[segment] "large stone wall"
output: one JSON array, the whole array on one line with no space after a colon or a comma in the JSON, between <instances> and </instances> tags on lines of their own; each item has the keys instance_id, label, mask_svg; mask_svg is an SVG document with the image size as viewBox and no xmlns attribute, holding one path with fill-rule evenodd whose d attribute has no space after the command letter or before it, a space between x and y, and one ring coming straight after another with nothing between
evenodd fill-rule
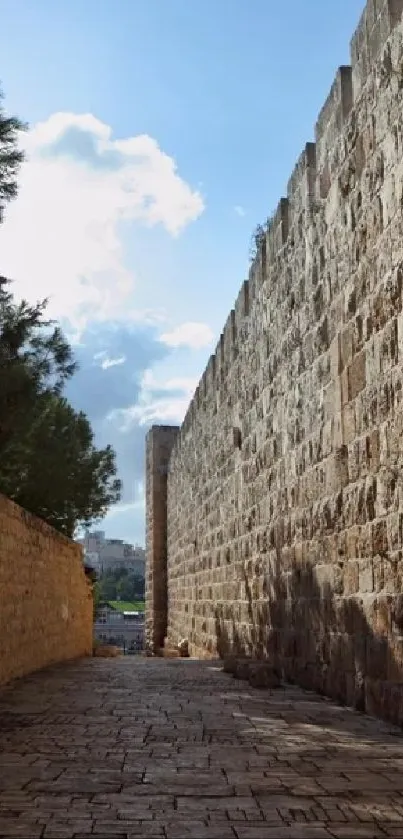
<instances>
[{"instance_id":1,"label":"large stone wall","mask_svg":"<svg viewBox=\"0 0 403 839\"><path fill-rule=\"evenodd\" d=\"M180 637L188 637L193 655L213 655L233 649L277 658L286 677L364 709L403 721L403 602L402 598L403 494L403 49L402 0L369 0L351 45L352 67L341 67L316 124L316 142L306 146L288 183L287 198L283 198L192 401L171 455L168 479L168 638L174 645Z\"/></svg>"},{"instance_id":2,"label":"large stone wall","mask_svg":"<svg viewBox=\"0 0 403 839\"><path fill-rule=\"evenodd\" d=\"M92 592L85 575L79 546L62 535L0 494L0 684L4 684L13 679L56 662L92 654Z\"/></svg>"}]
</instances>

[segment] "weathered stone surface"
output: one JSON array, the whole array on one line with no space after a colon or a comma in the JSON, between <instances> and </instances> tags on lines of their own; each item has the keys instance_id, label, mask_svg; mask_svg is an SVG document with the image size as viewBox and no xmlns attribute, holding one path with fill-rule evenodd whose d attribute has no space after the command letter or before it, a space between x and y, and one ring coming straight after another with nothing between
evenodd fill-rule
<instances>
[{"instance_id":1,"label":"weathered stone surface","mask_svg":"<svg viewBox=\"0 0 403 839\"><path fill-rule=\"evenodd\" d=\"M92 654L93 601L91 583L87 578L83 567L81 547L63 536L41 520L22 509L0 494L0 685L28 673L59 661Z\"/></svg>"},{"instance_id":2,"label":"weathered stone surface","mask_svg":"<svg viewBox=\"0 0 403 839\"><path fill-rule=\"evenodd\" d=\"M316 124L316 142L305 147L254 262L194 396L169 459L166 547L168 634L172 644L187 636L191 655L245 655L279 661L286 677L339 699L403 722L403 676L400 653L403 534L403 198L403 49L402 0L369 0L352 43L352 67L341 67ZM153 439L156 446L163 431L157 429Z\"/></svg>"},{"instance_id":3,"label":"weathered stone surface","mask_svg":"<svg viewBox=\"0 0 403 839\"><path fill-rule=\"evenodd\" d=\"M181 639L178 644L178 650L181 657L188 657L189 655L189 643L187 639Z\"/></svg>"},{"instance_id":4,"label":"weathered stone surface","mask_svg":"<svg viewBox=\"0 0 403 839\"><path fill-rule=\"evenodd\" d=\"M237 659L236 664L233 674L236 679L247 680L249 679L251 660L249 659Z\"/></svg>"},{"instance_id":5,"label":"weathered stone surface","mask_svg":"<svg viewBox=\"0 0 403 839\"><path fill-rule=\"evenodd\" d=\"M157 655L164 658L173 658L173 659L182 657L181 656L179 650L171 647L169 646L163 646L165 647L161 648L157 651Z\"/></svg>"},{"instance_id":6,"label":"weathered stone surface","mask_svg":"<svg viewBox=\"0 0 403 839\"><path fill-rule=\"evenodd\" d=\"M122 655L122 650L115 646L111 645L99 645L94 648L94 656L101 658L111 658L118 657Z\"/></svg>"},{"instance_id":7,"label":"weathered stone surface","mask_svg":"<svg viewBox=\"0 0 403 839\"><path fill-rule=\"evenodd\" d=\"M167 625L167 516L166 512L167 498L167 478L169 458L178 432L176 427L153 426L147 437L146 470L146 542L147 546L146 579L145 640L146 649L153 653L164 647Z\"/></svg>"},{"instance_id":8,"label":"weathered stone surface","mask_svg":"<svg viewBox=\"0 0 403 839\"><path fill-rule=\"evenodd\" d=\"M271 689L280 687L281 683L281 679L277 671L270 664L262 662L252 663L249 667L248 676L249 683L252 687L259 688L271 688Z\"/></svg>"},{"instance_id":9,"label":"weathered stone surface","mask_svg":"<svg viewBox=\"0 0 403 839\"><path fill-rule=\"evenodd\" d=\"M88 658L81 662L60 666L19 681L0 693L0 836L9 839L15 836L46 839L80 839L86 837L176 839L279 839L316 839L401 837L403 832L403 747L399 729L336 706L314 695L289 686L276 691L259 692L224 675L216 663L126 657L108 660Z\"/></svg>"},{"instance_id":10,"label":"weathered stone surface","mask_svg":"<svg viewBox=\"0 0 403 839\"><path fill-rule=\"evenodd\" d=\"M279 672L273 665L268 662L263 661L257 662L250 658L228 657L224 659L223 668L223 672L230 674L239 679L247 680L252 687L271 688L278 687L281 683L281 678Z\"/></svg>"},{"instance_id":11,"label":"weathered stone surface","mask_svg":"<svg viewBox=\"0 0 403 839\"><path fill-rule=\"evenodd\" d=\"M235 675L238 663L238 659L234 656L229 656L231 657L226 657L223 662L223 672L233 675Z\"/></svg>"}]
</instances>

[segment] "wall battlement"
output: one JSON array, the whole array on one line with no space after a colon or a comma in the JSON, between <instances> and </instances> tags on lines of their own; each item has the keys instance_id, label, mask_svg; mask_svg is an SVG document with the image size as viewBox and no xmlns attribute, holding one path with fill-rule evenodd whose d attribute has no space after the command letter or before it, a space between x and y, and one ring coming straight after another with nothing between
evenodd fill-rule
<instances>
[{"instance_id":1,"label":"wall battlement","mask_svg":"<svg viewBox=\"0 0 403 839\"><path fill-rule=\"evenodd\" d=\"M371 76L371 67L378 59L392 31L400 22L402 11L401 0L368 0L350 44L350 52L353 76L354 101L357 101Z\"/></svg>"},{"instance_id":2,"label":"wall battlement","mask_svg":"<svg viewBox=\"0 0 403 839\"><path fill-rule=\"evenodd\" d=\"M238 341L245 338L238 326L249 312L249 306L259 293L264 282L273 281L277 274L276 265L283 247L296 245L302 222L301 213L310 214L318 202L327 198L341 164L348 154L348 143L339 143L338 140L349 140L344 136L346 124L350 121L353 132L356 115L355 109L366 86L374 86L374 74L371 70L372 63L378 61L383 49L388 56L390 35L400 22L403 9L403 0L368 0L355 33L351 41L351 66L338 67L329 95L320 112L315 127L315 142L308 142L298 160L287 186L287 197L281 198L257 257L235 303L235 319L230 329L229 318L218 343L211 364L218 378L225 376L234 354L238 353ZM195 419L198 407L192 398L183 426L184 431L191 427ZM208 387L211 376L205 378L207 369L202 377Z\"/></svg>"},{"instance_id":3,"label":"wall battlement","mask_svg":"<svg viewBox=\"0 0 403 839\"><path fill-rule=\"evenodd\" d=\"M187 636L192 653L211 656L233 650L277 659L286 677L390 718L403 719L403 653L403 582L401 571L403 552L403 207L403 0L369 0L351 44L352 67L340 67L315 126L315 142L305 145L236 300L171 449L166 494L167 633L172 644Z\"/></svg>"}]
</instances>

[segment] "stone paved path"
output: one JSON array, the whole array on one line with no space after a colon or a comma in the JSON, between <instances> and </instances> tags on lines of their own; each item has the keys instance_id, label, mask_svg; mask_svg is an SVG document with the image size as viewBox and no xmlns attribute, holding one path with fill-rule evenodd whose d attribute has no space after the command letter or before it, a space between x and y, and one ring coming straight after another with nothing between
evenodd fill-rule
<instances>
[{"instance_id":1,"label":"stone paved path","mask_svg":"<svg viewBox=\"0 0 403 839\"><path fill-rule=\"evenodd\" d=\"M108 837L163 837L167 839L270 839L403 837L403 739L400 731L292 687L272 693L255 690L223 674L215 664L190 661L135 659L130 657L116 660L93 659L57 667L17 682L0 693L0 837Z\"/></svg>"}]
</instances>

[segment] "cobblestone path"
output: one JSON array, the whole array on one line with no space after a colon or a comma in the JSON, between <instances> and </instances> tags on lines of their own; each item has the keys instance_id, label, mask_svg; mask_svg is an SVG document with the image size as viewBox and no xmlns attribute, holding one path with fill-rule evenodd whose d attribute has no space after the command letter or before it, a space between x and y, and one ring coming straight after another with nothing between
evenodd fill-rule
<instances>
[{"instance_id":1,"label":"cobblestone path","mask_svg":"<svg viewBox=\"0 0 403 839\"><path fill-rule=\"evenodd\" d=\"M297 689L289 688L271 693L252 689L222 673L216 665L192 661L136 659L130 657L112 660L92 659L57 667L21 680L0 693L0 837L106 837L164 837L168 839L259 839L353 837L403 837L403 739L400 731Z\"/></svg>"}]
</instances>

